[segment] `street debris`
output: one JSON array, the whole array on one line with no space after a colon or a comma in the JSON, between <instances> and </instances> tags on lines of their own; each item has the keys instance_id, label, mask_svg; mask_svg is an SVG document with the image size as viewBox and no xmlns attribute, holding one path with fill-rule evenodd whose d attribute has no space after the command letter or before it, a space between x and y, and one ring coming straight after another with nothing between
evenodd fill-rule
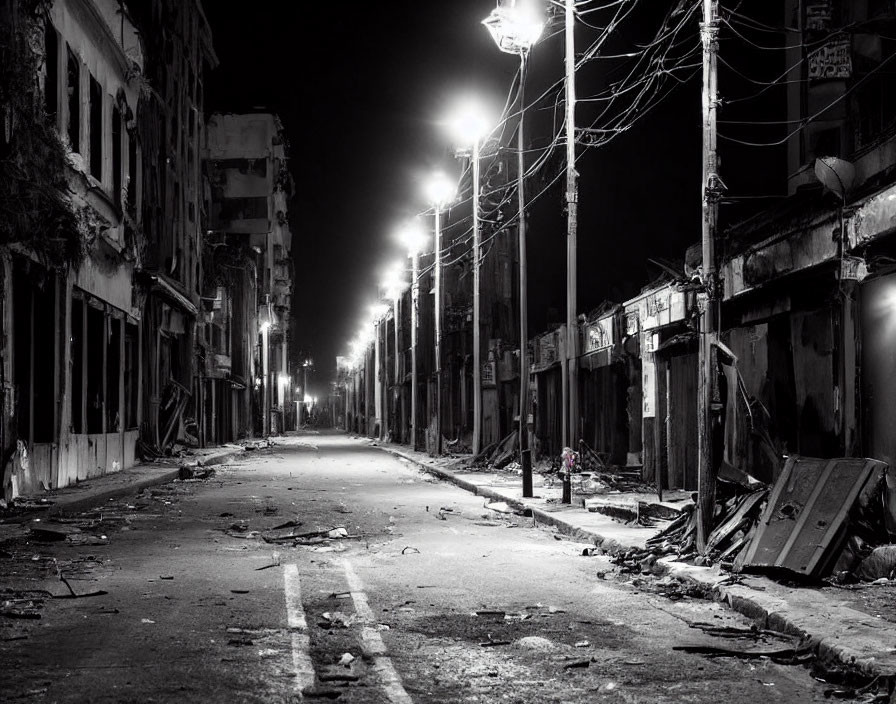
<instances>
[{"instance_id":1,"label":"street debris","mask_svg":"<svg viewBox=\"0 0 896 704\"><path fill-rule=\"evenodd\" d=\"M318 623L320 627L329 629L332 628L348 628L354 621L355 615L348 615L339 611L335 611L333 612L325 612L321 615L323 620Z\"/></svg>"},{"instance_id":2,"label":"street debris","mask_svg":"<svg viewBox=\"0 0 896 704\"><path fill-rule=\"evenodd\" d=\"M420 550L416 548L411 546L406 546L406 547L402 549L401 553L402 555L409 554L420 554Z\"/></svg>"}]
</instances>

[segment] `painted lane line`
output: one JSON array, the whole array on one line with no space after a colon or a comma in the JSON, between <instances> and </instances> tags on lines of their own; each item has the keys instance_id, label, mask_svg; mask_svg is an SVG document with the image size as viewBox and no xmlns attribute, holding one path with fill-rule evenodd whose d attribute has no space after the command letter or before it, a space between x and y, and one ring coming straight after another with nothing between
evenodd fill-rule
<instances>
[{"instance_id":1,"label":"painted lane line","mask_svg":"<svg viewBox=\"0 0 896 704\"><path fill-rule=\"evenodd\" d=\"M362 625L361 638L363 652L373 660L373 669L389 701L393 704L413 704L413 701L404 688L400 677L395 669L380 633L377 629L373 613L364 590L364 585L348 561L344 559L343 566L358 619Z\"/></svg>"},{"instance_id":2,"label":"painted lane line","mask_svg":"<svg viewBox=\"0 0 896 704\"><path fill-rule=\"evenodd\" d=\"M310 639L307 633L307 623L302 603L300 582L297 564L285 564L284 569L284 590L286 605L288 627L291 631L291 639L293 667L296 676L295 687L296 692L300 697L304 691L313 687L315 680L315 672L310 656Z\"/></svg>"}]
</instances>

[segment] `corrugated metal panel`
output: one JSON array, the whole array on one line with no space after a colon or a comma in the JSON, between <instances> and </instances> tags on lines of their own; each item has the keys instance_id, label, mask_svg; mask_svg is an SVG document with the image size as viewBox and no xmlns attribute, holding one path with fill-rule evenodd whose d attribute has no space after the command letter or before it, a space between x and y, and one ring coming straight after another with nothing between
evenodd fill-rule
<instances>
[{"instance_id":1,"label":"corrugated metal panel","mask_svg":"<svg viewBox=\"0 0 896 704\"><path fill-rule=\"evenodd\" d=\"M826 575L839 553L849 512L869 479L879 481L886 469L886 463L871 459L855 458L822 459L791 456L774 486L753 538L737 563L743 569L780 568L815 579Z\"/></svg>"}]
</instances>

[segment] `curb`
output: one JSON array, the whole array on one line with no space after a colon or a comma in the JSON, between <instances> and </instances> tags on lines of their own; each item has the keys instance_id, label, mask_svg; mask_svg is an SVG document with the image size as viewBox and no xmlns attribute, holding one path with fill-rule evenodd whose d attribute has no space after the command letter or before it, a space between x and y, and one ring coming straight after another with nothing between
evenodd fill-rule
<instances>
[{"instance_id":1,"label":"curb","mask_svg":"<svg viewBox=\"0 0 896 704\"><path fill-rule=\"evenodd\" d=\"M871 677L891 677L896 675L896 662L881 663L881 654L888 655L887 659L896 661L896 648L891 651L856 648L845 642L841 634L821 634L817 628L810 630L789 614L772 598L766 599L747 596L736 585L718 584L719 576L710 577L709 567L702 580L694 571L679 568L668 558L661 558L656 564L658 576L667 575L703 588L709 597L726 605L733 610L771 629L813 639L817 642L818 658L824 662L832 662ZM380 449L410 462L424 471L474 494L495 500L503 501L517 510L529 511L538 522L552 526L560 532L585 542L590 542L611 555L638 546L628 546L588 530L582 529L555 515L487 487L482 487L458 477L449 471L427 465L401 451L376 445Z\"/></svg>"},{"instance_id":2,"label":"curb","mask_svg":"<svg viewBox=\"0 0 896 704\"><path fill-rule=\"evenodd\" d=\"M578 527L551 512L513 497L509 497L494 489L479 486L462 478L447 470L427 465L399 450L378 445L375 447L412 463L422 470L476 495L505 503L517 510L530 513L536 523L550 526L562 533L582 542L591 543L612 555L638 546L625 545L615 540L589 530Z\"/></svg>"},{"instance_id":3,"label":"curb","mask_svg":"<svg viewBox=\"0 0 896 704\"><path fill-rule=\"evenodd\" d=\"M207 467L224 464L235 458L244 454L245 450L234 449L179 463L168 470L145 477L139 477L133 481L104 488L100 487L86 495L65 500L51 505L47 508L21 514L5 522L12 523L23 523L37 518L52 517L85 510L99 503L103 503L111 499L138 493L142 490L180 479L182 468L199 467ZM97 477L95 481L102 481L102 477ZM111 477L116 475L104 475Z\"/></svg>"}]
</instances>

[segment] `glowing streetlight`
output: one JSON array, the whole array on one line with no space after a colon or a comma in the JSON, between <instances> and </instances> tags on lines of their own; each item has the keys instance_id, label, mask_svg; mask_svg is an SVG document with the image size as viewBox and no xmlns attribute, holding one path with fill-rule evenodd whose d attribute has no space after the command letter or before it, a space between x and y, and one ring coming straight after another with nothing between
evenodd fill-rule
<instances>
[{"instance_id":1,"label":"glowing streetlight","mask_svg":"<svg viewBox=\"0 0 896 704\"><path fill-rule=\"evenodd\" d=\"M442 278L441 211L456 199L456 184L442 172L435 172L425 184L425 193L434 210L434 277L435 299L434 303L435 315L434 352L436 377L435 454L440 456L442 447L441 419L442 405L441 395L442 389L441 345L442 316Z\"/></svg>"},{"instance_id":2,"label":"glowing streetlight","mask_svg":"<svg viewBox=\"0 0 896 704\"><path fill-rule=\"evenodd\" d=\"M523 497L533 497L533 484L531 454L528 444L529 385L527 355L528 333L526 220L524 180L525 168L524 118L525 110L524 89L528 52L542 34L544 24L531 5L525 7L517 0L498 0L498 5L483 22L501 51L518 55L520 59L518 147L517 174L519 274L520 344L519 442L523 485Z\"/></svg>"},{"instance_id":3,"label":"glowing streetlight","mask_svg":"<svg viewBox=\"0 0 896 704\"><path fill-rule=\"evenodd\" d=\"M471 155L473 198L473 377L473 455L477 456L481 449L481 406L482 402L481 387L480 314L480 222L479 185L480 175L479 160L480 142L488 132L488 121L483 110L475 102L468 100L459 106L451 123L452 130L462 145L471 145Z\"/></svg>"}]
</instances>

